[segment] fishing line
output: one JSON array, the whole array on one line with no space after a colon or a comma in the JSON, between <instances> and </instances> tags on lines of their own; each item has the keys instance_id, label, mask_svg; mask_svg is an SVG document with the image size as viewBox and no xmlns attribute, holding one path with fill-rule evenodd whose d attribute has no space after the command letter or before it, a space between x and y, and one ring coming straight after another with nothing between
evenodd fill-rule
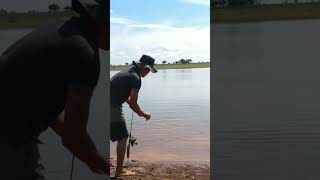
<instances>
[{"instance_id":1,"label":"fishing line","mask_svg":"<svg viewBox=\"0 0 320 180\"><path fill-rule=\"evenodd\" d=\"M73 174L74 164L74 160L75 158L73 154L72 159L72 161L70 173L70 178L68 179L72 180L73 178Z\"/></svg>"}]
</instances>

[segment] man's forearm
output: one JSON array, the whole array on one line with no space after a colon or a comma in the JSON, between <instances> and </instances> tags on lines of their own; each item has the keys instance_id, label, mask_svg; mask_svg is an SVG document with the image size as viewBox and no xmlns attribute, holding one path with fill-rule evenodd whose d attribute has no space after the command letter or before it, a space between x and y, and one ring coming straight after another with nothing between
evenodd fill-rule
<instances>
[{"instance_id":1,"label":"man's forearm","mask_svg":"<svg viewBox=\"0 0 320 180\"><path fill-rule=\"evenodd\" d=\"M106 163L106 162L103 156L98 151L95 145L91 139L88 133L84 133L82 134L75 134L71 136L68 136L62 137L62 142L64 146L68 149L77 157L86 164L91 165L90 162L96 162L100 164Z\"/></svg>"},{"instance_id":2,"label":"man's forearm","mask_svg":"<svg viewBox=\"0 0 320 180\"><path fill-rule=\"evenodd\" d=\"M135 104L129 104L129 107L136 113L140 116L143 116L145 113L139 106L136 102Z\"/></svg>"},{"instance_id":3,"label":"man's forearm","mask_svg":"<svg viewBox=\"0 0 320 180\"><path fill-rule=\"evenodd\" d=\"M58 118L55 122L50 124L50 126L57 134L61 136L62 140L62 144L73 154L83 162L89 166L90 167L99 167L104 166L106 170L110 167L108 163L103 156L97 149L95 145L91 139L88 133L77 133L71 134L65 133L63 126L63 122L61 118Z\"/></svg>"},{"instance_id":4,"label":"man's forearm","mask_svg":"<svg viewBox=\"0 0 320 180\"><path fill-rule=\"evenodd\" d=\"M63 132L63 127L64 123L63 118L64 120L64 113L61 113L61 115L59 115L59 117L53 122L48 125L55 131L56 135L57 134L60 136L62 136Z\"/></svg>"}]
</instances>

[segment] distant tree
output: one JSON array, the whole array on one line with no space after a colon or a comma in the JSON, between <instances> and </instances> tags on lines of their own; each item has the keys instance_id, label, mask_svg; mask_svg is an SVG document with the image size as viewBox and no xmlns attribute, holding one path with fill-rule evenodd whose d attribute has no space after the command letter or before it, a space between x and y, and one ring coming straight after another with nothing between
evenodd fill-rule
<instances>
[{"instance_id":1,"label":"distant tree","mask_svg":"<svg viewBox=\"0 0 320 180\"><path fill-rule=\"evenodd\" d=\"M67 6L63 8L65 9L63 10L67 11L72 10L72 7L68 6Z\"/></svg>"},{"instance_id":2,"label":"distant tree","mask_svg":"<svg viewBox=\"0 0 320 180\"><path fill-rule=\"evenodd\" d=\"M60 6L57 4L50 4L48 7L49 11L53 11L54 12L60 10Z\"/></svg>"},{"instance_id":3,"label":"distant tree","mask_svg":"<svg viewBox=\"0 0 320 180\"><path fill-rule=\"evenodd\" d=\"M180 59L179 64L186 64L186 60L184 59Z\"/></svg>"},{"instance_id":4,"label":"distant tree","mask_svg":"<svg viewBox=\"0 0 320 180\"><path fill-rule=\"evenodd\" d=\"M187 59L185 62L187 63L185 64L189 64L193 62L192 61L191 59Z\"/></svg>"},{"instance_id":5,"label":"distant tree","mask_svg":"<svg viewBox=\"0 0 320 180\"><path fill-rule=\"evenodd\" d=\"M0 9L0 14L3 15L8 14L8 11L4 9Z\"/></svg>"},{"instance_id":6,"label":"distant tree","mask_svg":"<svg viewBox=\"0 0 320 180\"><path fill-rule=\"evenodd\" d=\"M167 62L166 61L162 61L162 64L166 64Z\"/></svg>"},{"instance_id":7,"label":"distant tree","mask_svg":"<svg viewBox=\"0 0 320 180\"><path fill-rule=\"evenodd\" d=\"M256 0L229 0L229 1L228 5L232 7L240 7L253 6L256 2Z\"/></svg>"},{"instance_id":8,"label":"distant tree","mask_svg":"<svg viewBox=\"0 0 320 180\"><path fill-rule=\"evenodd\" d=\"M130 65L128 64L130 63L125 63L126 66Z\"/></svg>"}]
</instances>

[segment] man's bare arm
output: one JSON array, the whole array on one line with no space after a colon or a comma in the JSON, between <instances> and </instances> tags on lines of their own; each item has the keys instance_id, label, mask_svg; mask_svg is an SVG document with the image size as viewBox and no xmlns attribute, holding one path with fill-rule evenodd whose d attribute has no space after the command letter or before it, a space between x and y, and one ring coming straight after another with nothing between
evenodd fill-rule
<instances>
[{"instance_id":1,"label":"man's bare arm","mask_svg":"<svg viewBox=\"0 0 320 180\"><path fill-rule=\"evenodd\" d=\"M91 139L87 131L87 127L89 112L90 101L91 97L70 89L67 96L66 104L64 114L64 119L59 118L57 122L52 124L51 127L61 136L63 145L73 153L77 157L82 161L88 165L91 170L97 173L105 173L109 174L109 164L100 153Z\"/></svg>"},{"instance_id":2,"label":"man's bare arm","mask_svg":"<svg viewBox=\"0 0 320 180\"><path fill-rule=\"evenodd\" d=\"M131 89L129 98L128 98L126 102L128 103L130 108L136 113L140 116L142 116L146 118L147 120L150 119L150 114L143 111L140 107L137 102L138 100L139 91L136 89Z\"/></svg>"}]
</instances>

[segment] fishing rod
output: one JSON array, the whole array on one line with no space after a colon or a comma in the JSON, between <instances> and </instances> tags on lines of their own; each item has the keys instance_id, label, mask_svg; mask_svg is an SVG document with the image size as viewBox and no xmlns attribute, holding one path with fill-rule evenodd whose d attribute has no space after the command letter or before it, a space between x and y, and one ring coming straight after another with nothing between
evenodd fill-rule
<instances>
[{"instance_id":1,"label":"fishing rod","mask_svg":"<svg viewBox=\"0 0 320 180\"><path fill-rule=\"evenodd\" d=\"M133 111L132 110L131 120L130 131L129 135L129 139L127 147L127 163L129 161L130 153L130 147L132 135L131 133L132 131L133 115Z\"/></svg>"},{"instance_id":2,"label":"fishing rod","mask_svg":"<svg viewBox=\"0 0 320 180\"><path fill-rule=\"evenodd\" d=\"M136 138L132 136L133 116L133 112L132 110L131 119L131 123L130 128L129 139L127 147L127 163L128 163L130 155L130 147L139 144L135 141L137 140Z\"/></svg>"}]
</instances>

